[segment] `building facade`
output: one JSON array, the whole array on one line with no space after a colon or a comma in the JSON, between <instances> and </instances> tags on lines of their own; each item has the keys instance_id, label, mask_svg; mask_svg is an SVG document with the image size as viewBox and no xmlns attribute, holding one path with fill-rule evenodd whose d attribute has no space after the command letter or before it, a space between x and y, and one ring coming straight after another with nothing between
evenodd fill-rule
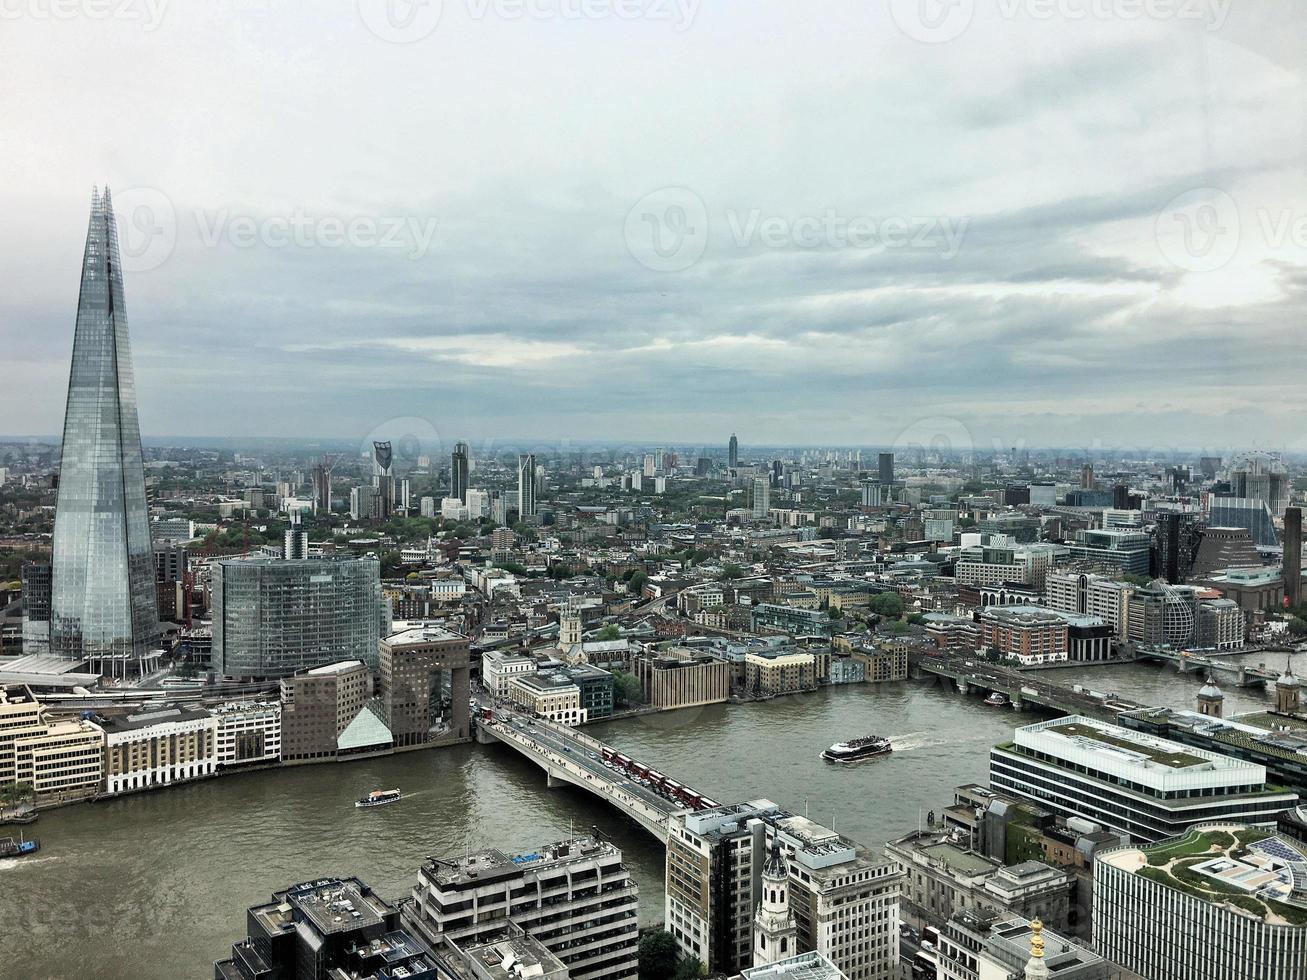
<instances>
[{"instance_id":1,"label":"building facade","mask_svg":"<svg viewBox=\"0 0 1307 980\"><path fill-rule=\"evenodd\" d=\"M213 775L217 770L218 756L217 742L218 720L209 710L165 708L108 720L103 725L105 736L105 791L110 795L157 788Z\"/></svg>"},{"instance_id":2,"label":"building facade","mask_svg":"<svg viewBox=\"0 0 1307 980\"><path fill-rule=\"evenodd\" d=\"M638 945L638 886L622 863L621 851L610 843L591 837L580 837L512 855L493 849L429 860L422 867L409 904L404 909L404 923L421 938L435 946L449 940L465 948L502 929L509 919L563 961L572 980L636 980Z\"/></svg>"},{"instance_id":3,"label":"building facade","mask_svg":"<svg viewBox=\"0 0 1307 980\"><path fill-rule=\"evenodd\" d=\"M466 738L470 732L469 707L469 642L467 637L439 626L422 626L389 635L379 642L379 692L396 749L417 748L442 737Z\"/></svg>"},{"instance_id":4,"label":"building facade","mask_svg":"<svg viewBox=\"0 0 1307 980\"><path fill-rule=\"evenodd\" d=\"M378 642L386 626L380 581L380 562L373 557L290 560L259 558L222 560L212 564L213 641L214 672L225 677L286 677L304 669L345 660L360 660L375 670L378 665Z\"/></svg>"}]
</instances>

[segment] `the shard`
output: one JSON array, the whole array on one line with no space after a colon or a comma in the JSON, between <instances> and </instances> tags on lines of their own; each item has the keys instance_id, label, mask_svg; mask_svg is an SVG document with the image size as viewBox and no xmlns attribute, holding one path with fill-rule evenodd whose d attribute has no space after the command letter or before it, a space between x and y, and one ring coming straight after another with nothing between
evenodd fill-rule
<instances>
[{"instance_id":1,"label":"the shard","mask_svg":"<svg viewBox=\"0 0 1307 980\"><path fill-rule=\"evenodd\" d=\"M118 677L141 671L148 662L157 642L158 622L142 453L116 224L108 188L102 196L94 191L82 269L63 436L53 546L50 621L51 653L88 662L93 670Z\"/></svg>"}]
</instances>

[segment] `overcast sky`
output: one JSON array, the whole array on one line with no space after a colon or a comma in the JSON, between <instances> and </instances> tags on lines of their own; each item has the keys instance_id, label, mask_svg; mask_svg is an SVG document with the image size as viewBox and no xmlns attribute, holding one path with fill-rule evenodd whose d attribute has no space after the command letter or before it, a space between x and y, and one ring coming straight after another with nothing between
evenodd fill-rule
<instances>
[{"instance_id":1,"label":"overcast sky","mask_svg":"<svg viewBox=\"0 0 1307 980\"><path fill-rule=\"evenodd\" d=\"M90 186L109 181L118 206L142 430L147 435L365 436L399 417L442 438L634 439L785 444L931 442L1042 446L1239 445L1307 449L1303 409L1307 283L1307 12L1288 0L564 0L324 1L0 0L0 433L60 432Z\"/></svg>"}]
</instances>

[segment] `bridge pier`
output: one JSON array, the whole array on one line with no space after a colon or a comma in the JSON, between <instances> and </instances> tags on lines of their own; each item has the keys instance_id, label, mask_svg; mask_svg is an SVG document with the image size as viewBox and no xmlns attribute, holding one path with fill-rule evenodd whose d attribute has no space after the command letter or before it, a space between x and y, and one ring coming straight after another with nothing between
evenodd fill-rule
<instances>
[{"instance_id":1,"label":"bridge pier","mask_svg":"<svg viewBox=\"0 0 1307 980\"><path fill-rule=\"evenodd\" d=\"M475 740L478 744L487 745L496 743L500 741L485 725L477 724L475 727Z\"/></svg>"},{"instance_id":2,"label":"bridge pier","mask_svg":"<svg viewBox=\"0 0 1307 980\"><path fill-rule=\"evenodd\" d=\"M957 678L956 685L959 692L964 695L969 694L969 683L963 678Z\"/></svg>"},{"instance_id":3,"label":"bridge pier","mask_svg":"<svg viewBox=\"0 0 1307 980\"><path fill-rule=\"evenodd\" d=\"M546 769L547 784L547 788L552 789L572 785L571 782L555 776L551 770Z\"/></svg>"}]
</instances>

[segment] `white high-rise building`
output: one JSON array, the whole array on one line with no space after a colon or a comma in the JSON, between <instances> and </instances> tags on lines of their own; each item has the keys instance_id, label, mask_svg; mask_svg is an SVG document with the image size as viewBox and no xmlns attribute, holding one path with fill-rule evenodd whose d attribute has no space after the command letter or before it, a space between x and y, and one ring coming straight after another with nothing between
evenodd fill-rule
<instances>
[{"instance_id":1,"label":"white high-rise building","mask_svg":"<svg viewBox=\"0 0 1307 980\"><path fill-rule=\"evenodd\" d=\"M752 515L754 519L765 519L770 511L770 489L768 477L755 477L752 481Z\"/></svg>"}]
</instances>

